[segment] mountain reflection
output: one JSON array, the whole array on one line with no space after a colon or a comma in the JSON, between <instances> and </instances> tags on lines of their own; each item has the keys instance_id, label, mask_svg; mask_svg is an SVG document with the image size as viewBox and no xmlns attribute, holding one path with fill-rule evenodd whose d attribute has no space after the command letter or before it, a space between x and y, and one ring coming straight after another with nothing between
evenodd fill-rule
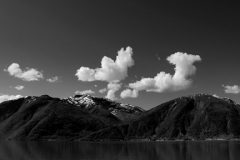
<instances>
[{"instance_id":1,"label":"mountain reflection","mask_svg":"<svg viewBox=\"0 0 240 160\"><path fill-rule=\"evenodd\" d=\"M236 141L198 141L176 142L29 142L1 141L0 146L0 159L4 159L13 160L17 159L20 160L40 160L44 159L49 160L109 160L177 160L211 160L215 159L220 160L235 160L239 159L240 155L240 142Z\"/></svg>"}]
</instances>

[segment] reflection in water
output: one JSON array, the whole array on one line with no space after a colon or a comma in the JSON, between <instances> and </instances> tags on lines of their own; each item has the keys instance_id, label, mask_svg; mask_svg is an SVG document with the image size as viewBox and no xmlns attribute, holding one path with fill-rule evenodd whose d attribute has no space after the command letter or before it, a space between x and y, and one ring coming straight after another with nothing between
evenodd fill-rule
<instances>
[{"instance_id":1,"label":"reflection in water","mask_svg":"<svg viewBox=\"0 0 240 160\"><path fill-rule=\"evenodd\" d=\"M197 141L175 142L24 142L4 141L0 141L0 159L17 160L77 160L146 160L213 160L235 160L239 159L240 155L240 142L236 141Z\"/></svg>"}]
</instances>

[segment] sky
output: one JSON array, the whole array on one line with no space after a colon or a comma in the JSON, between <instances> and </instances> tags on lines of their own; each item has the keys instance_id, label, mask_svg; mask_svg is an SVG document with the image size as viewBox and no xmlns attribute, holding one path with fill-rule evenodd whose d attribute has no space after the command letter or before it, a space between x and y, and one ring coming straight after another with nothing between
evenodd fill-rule
<instances>
[{"instance_id":1,"label":"sky","mask_svg":"<svg viewBox=\"0 0 240 160\"><path fill-rule=\"evenodd\" d=\"M29 0L1 0L0 6L0 101L17 98L24 96L39 96L45 94L55 97L63 98L83 93L101 97L105 97L123 103L136 105L145 109L149 109L167 101L178 97L201 93L205 93L221 97L228 97L240 104L240 76L239 72L240 64L240 11L237 4L225 1L176 1L172 0L166 1L148 0L108 0L100 1L88 0L74 1L60 0L56 1L50 0L33 1Z\"/></svg>"}]
</instances>

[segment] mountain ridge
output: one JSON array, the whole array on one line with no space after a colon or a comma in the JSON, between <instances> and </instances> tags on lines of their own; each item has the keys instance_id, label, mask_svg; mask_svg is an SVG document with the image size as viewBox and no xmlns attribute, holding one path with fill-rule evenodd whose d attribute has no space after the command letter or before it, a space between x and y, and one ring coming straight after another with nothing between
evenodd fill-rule
<instances>
[{"instance_id":1,"label":"mountain ridge","mask_svg":"<svg viewBox=\"0 0 240 160\"><path fill-rule=\"evenodd\" d=\"M102 141L115 140L119 141L144 140L177 140L212 139L227 139L240 138L240 105L228 98L220 98L205 94L197 94L177 98L161 104L146 111L137 106L117 102L104 98L87 95L77 95L63 99L51 97L47 95L43 95L39 97L33 96L28 96L15 100L7 101L0 104L0 139L9 140L69 140L92 141Z\"/></svg>"}]
</instances>

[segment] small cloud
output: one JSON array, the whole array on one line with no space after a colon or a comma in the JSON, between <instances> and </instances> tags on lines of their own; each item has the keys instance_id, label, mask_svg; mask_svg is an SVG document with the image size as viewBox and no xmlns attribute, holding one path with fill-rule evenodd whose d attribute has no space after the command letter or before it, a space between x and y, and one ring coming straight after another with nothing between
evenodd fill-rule
<instances>
[{"instance_id":1,"label":"small cloud","mask_svg":"<svg viewBox=\"0 0 240 160\"><path fill-rule=\"evenodd\" d=\"M57 76L50 78L45 81L47 81L51 83L59 82L59 77Z\"/></svg>"},{"instance_id":2,"label":"small cloud","mask_svg":"<svg viewBox=\"0 0 240 160\"><path fill-rule=\"evenodd\" d=\"M99 90L100 93L104 93L107 92L107 88L104 88Z\"/></svg>"},{"instance_id":3,"label":"small cloud","mask_svg":"<svg viewBox=\"0 0 240 160\"><path fill-rule=\"evenodd\" d=\"M95 92L91 90L87 90L81 91L78 90L74 93L77 94L95 94Z\"/></svg>"},{"instance_id":4,"label":"small cloud","mask_svg":"<svg viewBox=\"0 0 240 160\"><path fill-rule=\"evenodd\" d=\"M105 97L112 100L116 100L119 99L115 96L115 92L119 90L121 88L121 84L117 83L109 83L107 87L108 88L108 92L106 96Z\"/></svg>"},{"instance_id":5,"label":"small cloud","mask_svg":"<svg viewBox=\"0 0 240 160\"><path fill-rule=\"evenodd\" d=\"M77 76L79 81L97 81L118 82L126 78L127 76L128 67L130 67L134 65L134 61L132 58L132 53L133 55L132 49L131 47L127 47L125 51L123 47L122 49L118 51L118 54L115 61L108 57L104 56L102 59L101 64L101 68L91 69L87 67L80 67L77 71L75 75L76 76Z\"/></svg>"},{"instance_id":6,"label":"small cloud","mask_svg":"<svg viewBox=\"0 0 240 160\"><path fill-rule=\"evenodd\" d=\"M0 103L4 101L12 100L21 98L24 96L18 95L0 95Z\"/></svg>"},{"instance_id":7,"label":"small cloud","mask_svg":"<svg viewBox=\"0 0 240 160\"><path fill-rule=\"evenodd\" d=\"M160 61L160 56L159 58L158 54L156 54L157 59Z\"/></svg>"},{"instance_id":8,"label":"small cloud","mask_svg":"<svg viewBox=\"0 0 240 160\"><path fill-rule=\"evenodd\" d=\"M122 91L120 95L122 99L123 98L134 98L138 97L138 92L139 91L135 90L126 89Z\"/></svg>"},{"instance_id":9,"label":"small cloud","mask_svg":"<svg viewBox=\"0 0 240 160\"><path fill-rule=\"evenodd\" d=\"M220 97L216 94L213 94L213 97L219 98Z\"/></svg>"},{"instance_id":10,"label":"small cloud","mask_svg":"<svg viewBox=\"0 0 240 160\"><path fill-rule=\"evenodd\" d=\"M94 85L94 87L97 87L97 85Z\"/></svg>"},{"instance_id":11,"label":"small cloud","mask_svg":"<svg viewBox=\"0 0 240 160\"><path fill-rule=\"evenodd\" d=\"M38 71L37 69L31 68L26 68L26 69L24 72L20 67L20 65L16 63L12 63L8 68L3 71L9 72L8 73L12 76L13 76L17 78L19 78L25 81L38 81L39 79L43 79L43 75L42 72Z\"/></svg>"},{"instance_id":12,"label":"small cloud","mask_svg":"<svg viewBox=\"0 0 240 160\"><path fill-rule=\"evenodd\" d=\"M20 90L24 89L24 86L20 85L18 85L14 87L15 89Z\"/></svg>"},{"instance_id":13,"label":"small cloud","mask_svg":"<svg viewBox=\"0 0 240 160\"><path fill-rule=\"evenodd\" d=\"M172 75L168 73L162 71L159 73L153 78L142 78L141 80L134 83L130 83L129 86L131 88L139 91L141 90L145 90L149 92L157 92L174 91L178 91L186 89L191 86L192 80L187 78L190 77L188 76L195 74L196 70L196 67L192 64L197 61L201 61L201 59L199 55L193 55L180 52L176 53L171 55L166 59L170 62L168 63L175 65L175 71L174 75Z\"/></svg>"},{"instance_id":14,"label":"small cloud","mask_svg":"<svg viewBox=\"0 0 240 160\"><path fill-rule=\"evenodd\" d=\"M224 88L225 93L235 94L239 94L240 92L240 86L236 85L230 86L228 85L224 86L226 85L222 85Z\"/></svg>"}]
</instances>

